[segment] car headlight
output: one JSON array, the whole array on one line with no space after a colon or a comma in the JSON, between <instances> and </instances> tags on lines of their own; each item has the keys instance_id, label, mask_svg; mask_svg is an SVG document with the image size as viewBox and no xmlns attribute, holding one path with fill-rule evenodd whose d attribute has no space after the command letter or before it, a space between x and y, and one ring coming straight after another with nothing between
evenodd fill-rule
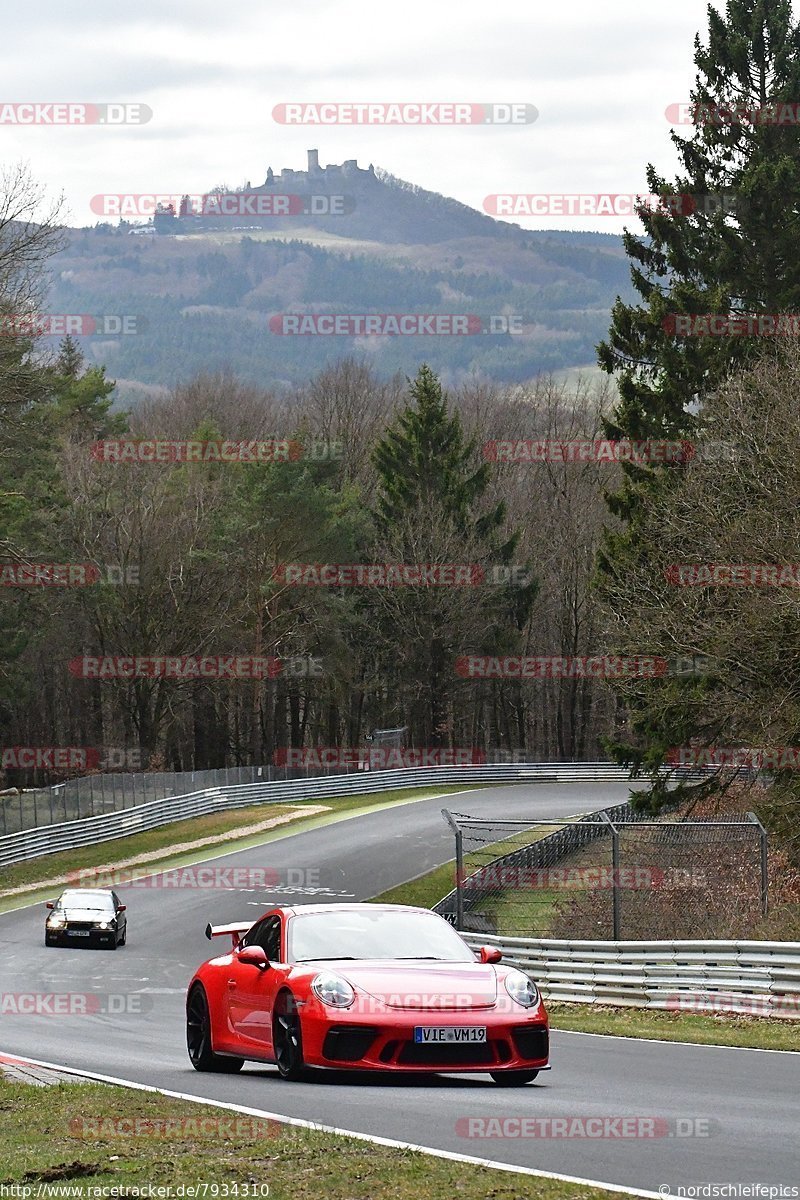
<instances>
[{"instance_id":1,"label":"car headlight","mask_svg":"<svg viewBox=\"0 0 800 1200\"><path fill-rule=\"evenodd\" d=\"M314 993L325 1005L338 1008L347 1008L355 1002L355 992L349 982L333 972L326 972L317 975L314 979L311 986Z\"/></svg>"},{"instance_id":2,"label":"car headlight","mask_svg":"<svg viewBox=\"0 0 800 1200\"><path fill-rule=\"evenodd\" d=\"M106 930L110 928L110 923L106 921L101 921L103 922L99 922L98 927L101 930Z\"/></svg>"},{"instance_id":3,"label":"car headlight","mask_svg":"<svg viewBox=\"0 0 800 1200\"><path fill-rule=\"evenodd\" d=\"M60 914L53 914L47 918L47 926L54 928L64 927L66 924L66 918Z\"/></svg>"},{"instance_id":4,"label":"car headlight","mask_svg":"<svg viewBox=\"0 0 800 1200\"><path fill-rule=\"evenodd\" d=\"M539 1001L539 993L537 987L522 971L512 970L506 974L505 983L506 991L515 1002L526 1008L534 1007Z\"/></svg>"}]
</instances>

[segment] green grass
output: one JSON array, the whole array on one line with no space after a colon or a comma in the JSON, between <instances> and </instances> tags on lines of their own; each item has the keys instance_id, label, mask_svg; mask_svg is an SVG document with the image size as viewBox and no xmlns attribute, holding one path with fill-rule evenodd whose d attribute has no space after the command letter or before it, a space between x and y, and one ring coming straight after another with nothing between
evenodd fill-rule
<instances>
[{"instance_id":1,"label":"green grass","mask_svg":"<svg viewBox=\"0 0 800 1200\"><path fill-rule=\"evenodd\" d=\"M455 887L455 862L451 861L423 875L416 879L392 888L372 898L374 903L392 903L413 905L426 908L431 908Z\"/></svg>"},{"instance_id":2,"label":"green grass","mask_svg":"<svg viewBox=\"0 0 800 1200\"><path fill-rule=\"evenodd\" d=\"M243 1185L269 1185L269 1200L373 1200L435 1200L456 1196L461 1200L603 1200L622 1196L618 1192L503 1172L382 1146L351 1138L302 1129L148 1093L102 1085L65 1083L43 1088L10 1082L0 1077L0 1184L30 1184L34 1197L39 1184L48 1183L66 1188L166 1186L174 1197L179 1185L208 1184L207 1197L213 1197L212 1185L239 1185L239 1197L246 1195ZM117 1119L159 1122L139 1137L115 1132L111 1123ZM465 1138L462 1152L482 1157L491 1153L486 1141L474 1144ZM176 1121L195 1122L195 1127L176 1132Z\"/></svg>"},{"instance_id":3,"label":"green grass","mask_svg":"<svg viewBox=\"0 0 800 1200\"><path fill-rule=\"evenodd\" d=\"M158 828L75 850L58 852L3 868L0 880L0 911L22 903L27 895L3 898L8 889L41 882L73 871L108 866L144 853L163 851L148 867L187 865L214 856L214 845L180 854L175 852L174 845L209 837L219 838L219 846L223 852L260 844L379 807L462 790L454 786L447 788L412 788L362 795L308 800L308 805L324 805L330 812L306 817L300 816L291 823L241 839L225 839L225 835L291 811L288 806L271 803L224 811L173 823ZM303 802L292 802L292 808Z\"/></svg>"},{"instance_id":4,"label":"green grass","mask_svg":"<svg viewBox=\"0 0 800 1200\"><path fill-rule=\"evenodd\" d=\"M411 904L431 908L456 887L456 863L452 861L411 881L388 890L372 899L376 902ZM508 890L488 895L481 905L481 912L491 916L496 920L498 930L513 933L530 926L532 906L531 891ZM555 824L521 830L498 842L485 845L478 851L468 852L464 857L464 870L466 876L483 866L487 866L496 858L533 843L563 827ZM537 930L544 929L563 892L541 889L536 892L536 914Z\"/></svg>"},{"instance_id":5,"label":"green grass","mask_svg":"<svg viewBox=\"0 0 800 1200\"><path fill-rule=\"evenodd\" d=\"M727 1046L800 1051L800 1020L743 1016L732 1014L711 1015L552 1002L548 1001L547 1006L552 1026L557 1029L639 1038L650 1038Z\"/></svg>"}]
</instances>

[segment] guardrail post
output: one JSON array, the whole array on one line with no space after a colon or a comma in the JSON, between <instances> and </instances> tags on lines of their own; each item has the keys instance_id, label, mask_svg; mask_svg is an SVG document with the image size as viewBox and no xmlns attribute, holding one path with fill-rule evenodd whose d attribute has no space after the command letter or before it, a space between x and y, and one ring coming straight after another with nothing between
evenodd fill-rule
<instances>
[{"instance_id":1,"label":"guardrail post","mask_svg":"<svg viewBox=\"0 0 800 1200\"><path fill-rule=\"evenodd\" d=\"M620 931L620 899L619 850L619 832L605 809L599 814L608 824L611 830L612 840L612 871L613 877L612 900L613 941L619 941L621 936Z\"/></svg>"},{"instance_id":2,"label":"guardrail post","mask_svg":"<svg viewBox=\"0 0 800 1200\"><path fill-rule=\"evenodd\" d=\"M441 813L452 829L455 835L456 859L456 929L463 930L464 910L463 884L464 880L463 855L463 835L461 830L453 819L448 810L442 808Z\"/></svg>"},{"instance_id":3,"label":"guardrail post","mask_svg":"<svg viewBox=\"0 0 800 1200\"><path fill-rule=\"evenodd\" d=\"M768 909L768 850L767 831L757 816L754 812L748 812L746 817L758 827L760 835L761 908L763 917L767 915Z\"/></svg>"}]
</instances>

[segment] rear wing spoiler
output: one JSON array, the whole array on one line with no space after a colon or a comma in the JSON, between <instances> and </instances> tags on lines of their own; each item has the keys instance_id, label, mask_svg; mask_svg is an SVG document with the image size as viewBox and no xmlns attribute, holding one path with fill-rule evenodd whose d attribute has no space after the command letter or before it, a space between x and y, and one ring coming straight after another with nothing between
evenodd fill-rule
<instances>
[{"instance_id":1,"label":"rear wing spoiler","mask_svg":"<svg viewBox=\"0 0 800 1200\"><path fill-rule=\"evenodd\" d=\"M205 932L206 937L210 940L215 937L219 936L230 935L232 939L232 946L234 950L239 944L242 935L250 929L253 923L252 921L223 925L213 926L209 923L206 927Z\"/></svg>"}]
</instances>

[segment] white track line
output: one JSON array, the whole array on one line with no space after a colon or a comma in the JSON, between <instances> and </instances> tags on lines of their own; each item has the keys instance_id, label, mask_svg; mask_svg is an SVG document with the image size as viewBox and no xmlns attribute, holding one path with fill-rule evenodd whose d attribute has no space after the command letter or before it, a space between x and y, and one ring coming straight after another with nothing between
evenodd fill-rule
<instances>
[{"instance_id":1,"label":"white track line","mask_svg":"<svg viewBox=\"0 0 800 1200\"><path fill-rule=\"evenodd\" d=\"M162 1095L188 1102L236 1112L244 1115L270 1119L282 1124L335 1135L348 1137L391 1148L409 1150L430 1156L516 1174L544 1178L636 1196L662 1200L672 1193L650 1191L490 1160L327 1125L303 1119L211 1099L201 1096L165 1089L128 1080L99 1074L10 1053L0 1052L0 1063L6 1059L11 1063L39 1066L94 1081Z\"/></svg>"},{"instance_id":2,"label":"white track line","mask_svg":"<svg viewBox=\"0 0 800 1200\"><path fill-rule=\"evenodd\" d=\"M566 1034L576 1036L598 1037L608 1039L624 1040L631 1043L641 1042L662 1045L674 1045L690 1047L694 1049L711 1048L762 1053L772 1053L781 1055L792 1054L800 1054L799 1050L789 1050L758 1047L734 1046L716 1043L690 1042L679 1041L670 1039L646 1038L633 1035L620 1035L561 1029L551 1025L551 1033ZM647 1008L636 1011L647 1012Z\"/></svg>"}]
</instances>

